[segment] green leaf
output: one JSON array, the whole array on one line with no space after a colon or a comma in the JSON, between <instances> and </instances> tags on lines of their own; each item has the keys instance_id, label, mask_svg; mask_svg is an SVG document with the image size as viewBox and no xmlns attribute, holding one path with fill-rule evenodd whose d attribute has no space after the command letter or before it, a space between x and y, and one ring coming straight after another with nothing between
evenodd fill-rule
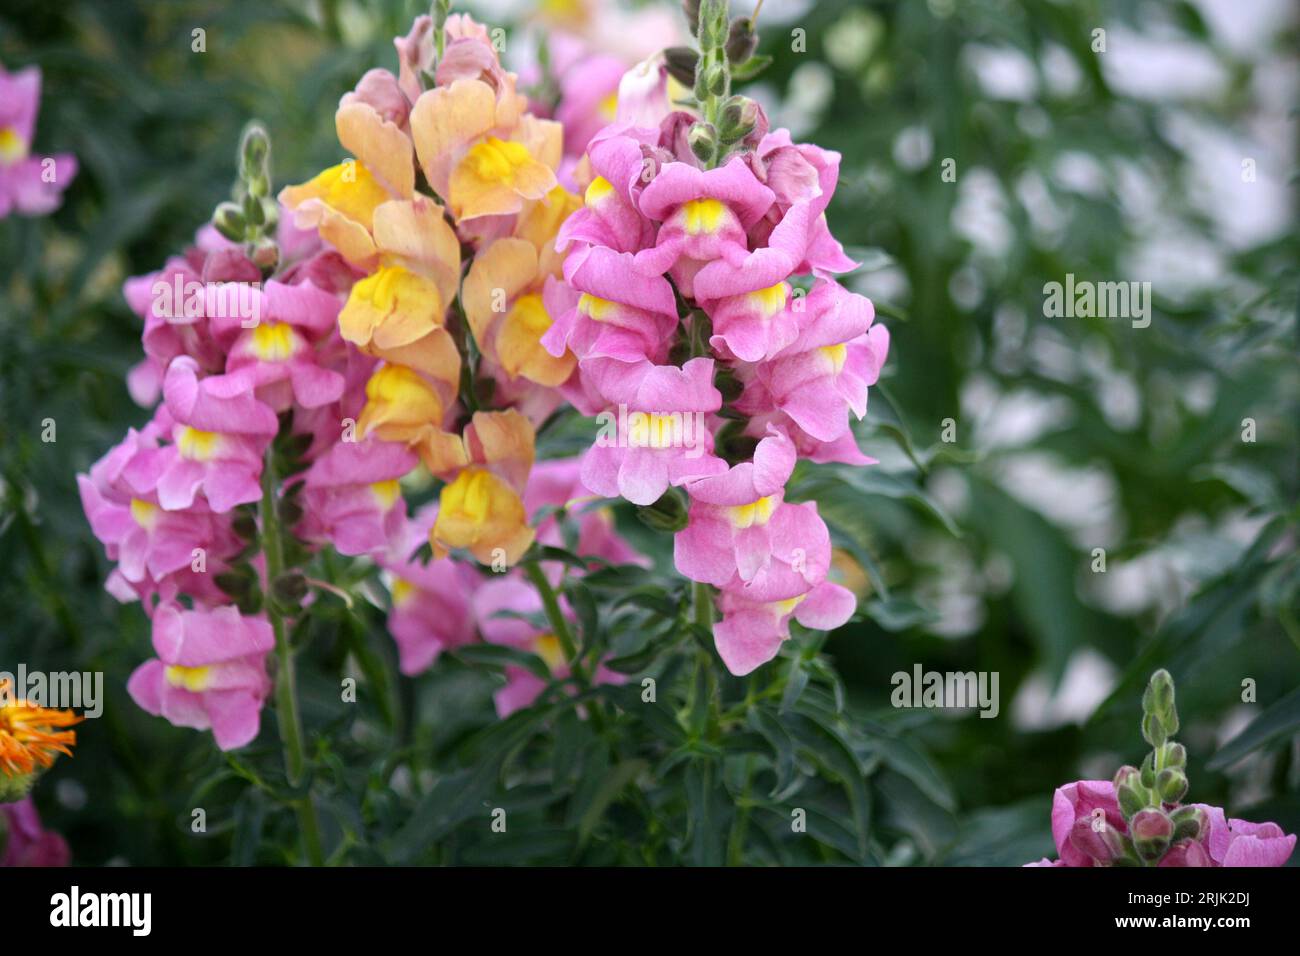
<instances>
[{"instance_id":1,"label":"green leaf","mask_svg":"<svg viewBox=\"0 0 1300 956\"><path fill-rule=\"evenodd\" d=\"M610 768L581 817L578 826L578 845L579 849L585 846L610 805L628 785L632 784L639 775L649 768L647 761L638 758L619 763Z\"/></svg>"},{"instance_id":2,"label":"green leaf","mask_svg":"<svg viewBox=\"0 0 1300 956\"><path fill-rule=\"evenodd\" d=\"M1300 729L1300 688L1297 688L1269 707L1239 734L1221 748L1208 762L1207 767L1212 770L1223 770L1252 752Z\"/></svg>"}]
</instances>

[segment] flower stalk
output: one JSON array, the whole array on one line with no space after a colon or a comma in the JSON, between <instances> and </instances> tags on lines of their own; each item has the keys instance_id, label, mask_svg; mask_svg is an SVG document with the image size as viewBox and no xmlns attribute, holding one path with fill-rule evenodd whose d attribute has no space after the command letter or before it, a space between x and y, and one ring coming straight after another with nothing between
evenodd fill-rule
<instances>
[{"instance_id":1,"label":"flower stalk","mask_svg":"<svg viewBox=\"0 0 1300 956\"><path fill-rule=\"evenodd\" d=\"M298 787L304 778L305 766L302 726L297 696L293 652L289 642L287 621L273 596L269 595L264 606L274 634L277 663L276 686L276 707L279 730L285 755L286 775L291 786ZM274 462L274 443L265 455L262 479L262 497L260 505L261 539L268 583L273 583L284 574L284 547L277 507L277 480ZM316 812L309 792L294 802L306 860L312 866L322 865L323 856Z\"/></svg>"}]
</instances>

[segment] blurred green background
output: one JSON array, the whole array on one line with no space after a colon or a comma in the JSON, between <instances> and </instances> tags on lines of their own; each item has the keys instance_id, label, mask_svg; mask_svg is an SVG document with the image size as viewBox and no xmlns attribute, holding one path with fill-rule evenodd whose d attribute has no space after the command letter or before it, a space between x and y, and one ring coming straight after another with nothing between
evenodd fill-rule
<instances>
[{"instance_id":1,"label":"blurred green background","mask_svg":"<svg viewBox=\"0 0 1300 956\"><path fill-rule=\"evenodd\" d=\"M767 0L759 29L774 66L744 90L764 101L774 125L844 154L841 182L828 218L863 267L844 282L872 297L894 336L889 363L859 435L881 464L845 485L808 485L842 546L863 569L863 614L828 642L854 712L898 735L906 769L879 779L874 827L889 861L1011 865L1052 853L1048 821L1052 787L1139 760L1138 693L1153 668L1165 665L1177 679L1194 799L1300 831L1300 561L1296 548L1300 475L1300 365L1297 361L1296 11L1280 0L1115 3L971 0L798 4ZM120 283L177 253L230 190L239 129L255 116L272 132L277 183L300 181L340 156L331 121L335 102L370 66L394 67L392 41L421 9L409 2L118 2L7 0L0 15L0 62L9 70L38 63L45 75L37 148L76 153L82 168L60 211L49 219L0 222L0 665L105 671L105 718L82 725L76 759L61 761L37 794L46 821L66 834L78 862L182 863L226 860L234 834L189 838L190 786L214 760L208 741L143 714L127 698L124 680L149 650L145 617L103 592L108 565L82 516L74 478L147 414L129 401L123 376L139 358L139 323L120 298ZM999 673L998 718L890 708L891 674L923 668ZM1152 323L1044 316L1044 284L1077 280L1151 282ZM518 24L526 5L460 5L491 23ZM57 443L40 442L42 419L56 419ZM193 29L206 30L206 53L191 52ZM1237 747L1221 748L1269 710ZM1255 702L1243 702L1243 681L1255 681Z\"/></svg>"}]
</instances>

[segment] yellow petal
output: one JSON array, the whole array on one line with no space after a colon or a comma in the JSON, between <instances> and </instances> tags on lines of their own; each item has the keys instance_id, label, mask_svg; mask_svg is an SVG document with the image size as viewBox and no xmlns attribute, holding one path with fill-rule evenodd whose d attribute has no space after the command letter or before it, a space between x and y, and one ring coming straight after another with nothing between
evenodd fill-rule
<instances>
[{"instance_id":1,"label":"yellow petal","mask_svg":"<svg viewBox=\"0 0 1300 956\"><path fill-rule=\"evenodd\" d=\"M448 202L458 221L491 215L509 215L519 212L527 199L541 199L556 185L555 174L551 168L534 157L524 144L490 136L469 150L452 171L449 183Z\"/></svg>"},{"instance_id":2,"label":"yellow petal","mask_svg":"<svg viewBox=\"0 0 1300 956\"><path fill-rule=\"evenodd\" d=\"M373 342L378 349L395 348L408 345L420 339L442 323L444 305L438 289L431 280L398 266L386 266L354 284L339 318L340 331L344 339L363 347Z\"/></svg>"},{"instance_id":3,"label":"yellow petal","mask_svg":"<svg viewBox=\"0 0 1300 956\"><path fill-rule=\"evenodd\" d=\"M358 100L339 107L335 118L336 130L340 144L359 159L387 189L394 196L407 199L413 195L415 185L413 148L410 140L397 125L385 119L369 104Z\"/></svg>"},{"instance_id":4,"label":"yellow petal","mask_svg":"<svg viewBox=\"0 0 1300 956\"><path fill-rule=\"evenodd\" d=\"M542 200L529 202L520 214L515 227L515 235L532 243L539 253L539 272L561 277L563 257L555 253L554 241L561 225L583 203L577 196L558 184Z\"/></svg>"},{"instance_id":5,"label":"yellow petal","mask_svg":"<svg viewBox=\"0 0 1300 956\"><path fill-rule=\"evenodd\" d=\"M373 342L364 351L389 363L408 367L437 382L443 383L446 395L454 395L458 387L460 374L460 354L450 333L443 327L434 327L424 336L408 344L390 348L380 348Z\"/></svg>"},{"instance_id":6,"label":"yellow petal","mask_svg":"<svg viewBox=\"0 0 1300 956\"><path fill-rule=\"evenodd\" d=\"M377 250L370 235L375 209L390 198L388 193L363 164L355 161L348 161L323 171L310 181L296 186L285 187L279 194L280 201L294 211L294 224L301 229L317 229L322 239L334 246L348 261L364 266L372 265Z\"/></svg>"},{"instance_id":7,"label":"yellow petal","mask_svg":"<svg viewBox=\"0 0 1300 956\"><path fill-rule=\"evenodd\" d=\"M386 365L373 372L365 388L367 399L357 424L362 437L373 433L383 440L410 441L419 438L428 427L440 427L444 410L443 402L432 385L411 369L400 365Z\"/></svg>"},{"instance_id":8,"label":"yellow petal","mask_svg":"<svg viewBox=\"0 0 1300 956\"><path fill-rule=\"evenodd\" d=\"M465 444L471 460L479 464L491 465L508 479L511 485L520 490L525 487L535 456L535 432L532 423L516 409L503 411L476 412L465 432Z\"/></svg>"},{"instance_id":9,"label":"yellow petal","mask_svg":"<svg viewBox=\"0 0 1300 956\"><path fill-rule=\"evenodd\" d=\"M373 230L375 241L385 260L432 278L437 285L444 304L450 302L455 296L459 282L461 261L460 242L445 216L443 207L427 197L417 196L410 200L392 200L381 205L375 210Z\"/></svg>"},{"instance_id":10,"label":"yellow petal","mask_svg":"<svg viewBox=\"0 0 1300 956\"><path fill-rule=\"evenodd\" d=\"M537 277L537 251L532 244L522 239L504 238L491 243L475 256L463 285L462 302L473 333L480 347L491 348L489 333L494 322L506 314L510 302L522 291L532 285Z\"/></svg>"},{"instance_id":11,"label":"yellow petal","mask_svg":"<svg viewBox=\"0 0 1300 956\"><path fill-rule=\"evenodd\" d=\"M528 526L522 500L516 491L494 474L482 468L472 467L463 470L457 478L442 489L437 520L431 533L431 541L445 548L468 548L479 561L489 564L501 559L508 565L517 562L532 542L535 533Z\"/></svg>"},{"instance_id":12,"label":"yellow petal","mask_svg":"<svg viewBox=\"0 0 1300 956\"><path fill-rule=\"evenodd\" d=\"M424 92L415 102L410 117L411 132L419 162L432 189L446 200L448 193L448 180L457 158L465 147L493 129L497 122L495 93L489 85L477 79L460 79L445 87L438 87Z\"/></svg>"},{"instance_id":13,"label":"yellow petal","mask_svg":"<svg viewBox=\"0 0 1300 956\"><path fill-rule=\"evenodd\" d=\"M503 368L512 376L521 376L544 386L555 387L567 380L572 372L577 359L567 350L562 358L555 358L541 346L540 339L552 325L552 319L546 310L541 294L529 293L518 298L505 318L497 335L495 345L497 354Z\"/></svg>"}]
</instances>

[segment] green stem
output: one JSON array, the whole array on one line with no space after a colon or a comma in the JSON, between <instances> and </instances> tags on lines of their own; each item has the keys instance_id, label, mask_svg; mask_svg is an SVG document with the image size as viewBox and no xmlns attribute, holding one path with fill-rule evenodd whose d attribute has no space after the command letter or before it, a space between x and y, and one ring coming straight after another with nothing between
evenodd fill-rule
<instances>
[{"instance_id":1,"label":"green stem","mask_svg":"<svg viewBox=\"0 0 1300 956\"><path fill-rule=\"evenodd\" d=\"M559 641L567 661L576 666L576 647L572 634L560 608L556 594L538 562L534 561L524 565L525 572L538 592L543 604L546 616L555 635Z\"/></svg>"},{"instance_id":2,"label":"green stem","mask_svg":"<svg viewBox=\"0 0 1300 956\"><path fill-rule=\"evenodd\" d=\"M275 606L272 596L268 592L264 606L274 632L277 660L276 708L279 728L285 755L286 771L290 785L296 787L303 780L305 765L302 728L297 698L293 656L285 619ZM276 493L277 480L273 460L273 449L268 447L263 468L261 509L262 544L266 562L268 589L284 570L284 550L277 510ZM307 863L313 866L322 866L323 858L319 828L314 805L309 792L294 802Z\"/></svg>"},{"instance_id":3,"label":"green stem","mask_svg":"<svg viewBox=\"0 0 1300 956\"><path fill-rule=\"evenodd\" d=\"M711 587L707 583L695 582L693 588L694 616L695 622L707 630L712 630L714 619L714 607Z\"/></svg>"}]
</instances>

